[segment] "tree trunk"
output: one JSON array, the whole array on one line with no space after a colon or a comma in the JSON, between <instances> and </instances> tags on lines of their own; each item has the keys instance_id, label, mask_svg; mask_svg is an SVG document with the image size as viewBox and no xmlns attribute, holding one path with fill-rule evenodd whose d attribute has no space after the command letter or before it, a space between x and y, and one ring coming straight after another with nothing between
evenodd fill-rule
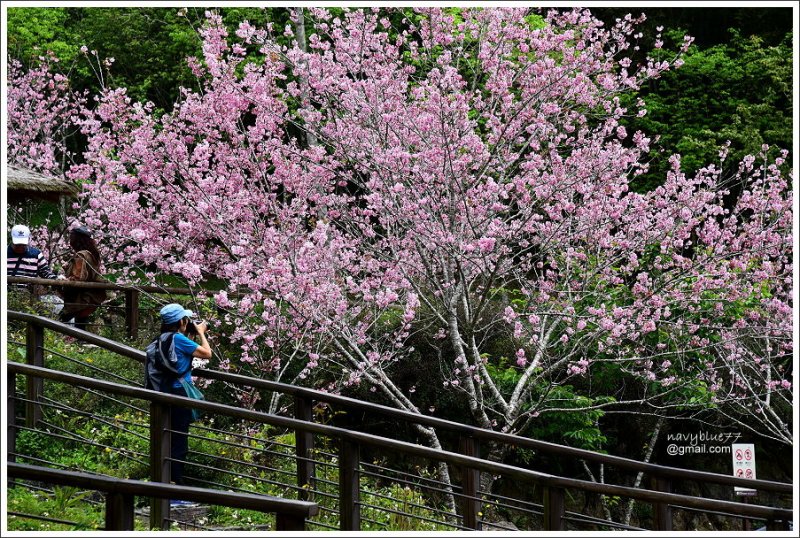
<instances>
[{"instance_id":1,"label":"tree trunk","mask_svg":"<svg viewBox=\"0 0 800 538\"><path fill-rule=\"evenodd\" d=\"M509 445L499 445L493 442L490 442L485 445L482 444L482 450L486 449L486 460L502 464L509 450ZM480 474L478 497L491 494L496 478L492 473L482 472ZM483 520L490 521L498 521L506 519L499 515L495 506L490 504L485 506L483 510Z\"/></svg>"},{"instance_id":2,"label":"tree trunk","mask_svg":"<svg viewBox=\"0 0 800 538\"><path fill-rule=\"evenodd\" d=\"M305 23L304 19L303 8L294 8L295 32L295 36L298 47L304 52L307 52L307 43L305 31ZM303 107L307 107L309 103L308 96L308 86L307 79L304 75L300 75L299 80L301 91L301 103ZM309 130L305 130L305 135L307 146L310 147L316 146L318 142L315 134Z\"/></svg>"},{"instance_id":3,"label":"tree trunk","mask_svg":"<svg viewBox=\"0 0 800 538\"><path fill-rule=\"evenodd\" d=\"M660 416L653 430L651 438L643 462L649 463L665 420L664 416ZM627 506L623 521L624 525L630 525L635 499L630 499ZM633 485L634 488L639 488L643 477L643 472L639 472Z\"/></svg>"},{"instance_id":4,"label":"tree trunk","mask_svg":"<svg viewBox=\"0 0 800 538\"><path fill-rule=\"evenodd\" d=\"M448 466L445 462L437 462L437 469L439 476L439 480L444 483L443 488L445 491L445 504L448 511L455 516L456 512L456 506L455 499L453 495L452 483ZM417 424L415 427L427 440L430 447L440 451L444 450L443 449L436 433L434 429L425 427Z\"/></svg>"}]
</instances>

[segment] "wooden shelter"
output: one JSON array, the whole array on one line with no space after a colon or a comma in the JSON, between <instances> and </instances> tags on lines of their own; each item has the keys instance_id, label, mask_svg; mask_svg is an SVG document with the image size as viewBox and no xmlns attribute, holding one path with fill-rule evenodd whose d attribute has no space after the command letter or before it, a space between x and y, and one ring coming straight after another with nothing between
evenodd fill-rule
<instances>
[{"instance_id":1,"label":"wooden shelter","mask_svg":"<svg viewBox=\"0 0 800 538\"><path fill-rule=\"evenodd\" d=\"M66 179L49 176L8 163L7 169L6 184L7 203L14 205L21 202L27 202L33 200L41 200L57 202L64 197L75 197L79 191L78 186Z\"/></svg>"}]
</instances>

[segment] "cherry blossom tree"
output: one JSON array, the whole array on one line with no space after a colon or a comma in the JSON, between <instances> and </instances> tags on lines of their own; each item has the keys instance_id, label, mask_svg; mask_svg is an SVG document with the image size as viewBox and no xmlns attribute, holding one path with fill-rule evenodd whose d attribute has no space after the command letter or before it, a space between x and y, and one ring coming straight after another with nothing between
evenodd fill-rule
<instances>
[{"instance_id":1,"label":"cherry blossom tree","mask_svg":"<svg viewBox=\"0 0 800 538\"><path fill-rule=\"evenodd\" d=\"M432 412L396 374L416 351L409 342L422 342L432 381L459 395L477 425L524 435L542 414L591 410L667 415L716 412L762 435L791 443L791 198L781 162L761 154L732 167L724 160L687 175L676 156L662 186L644 195L628 191L629 180L644 172L652 134L626 131L625 117L646 112L643 102L628 98L646 81L680 64L680 51L632 66L637 20L629 16L607 29L586 10L548 13L544 24L535 24L528 9L422 9L406 15L384 10L348 9L340 19L323 9L307 10L304 46L278 46L273 32L293 36L294 28L255 28L244 22L231 37L213 12L203 32L203 57L189 60L203 91L184 90L173 112L156 117L150 105L132 102L123 89L107 90L81 123L89 141L84 164L71 167L70 177L87 182L82 219L103 233L127 279L162 272L179 275L194 287L213 277L228 284L212 297L243 354L223 360L221 367L246 368L283 381L324 380L330 390L362 384L396 407L418 413ZM513 346L509 360L488 353L489 344L502 340ZM441 446L433 430L419 428L431 446ZM614 379L613 387L593 388L593 379ZM588 396L579 400L567 389L576 386Z\"/></svg>"},{"instance_id":2,"label":"cherry blossom tree","mask_svg":"<svg viewBox=\"0 0 800 538\"><path fill-rule=\"evenodd\" d=\"M78 132L76 122L80 113L86 107L86 95L72 91L67 73L61 72L59 59L52 54L39 57L39 63L31 69L25 69L21 63L15 60L9 62L7 81L7 158L9 164L53 176L63 178L74 157L74 145L69 142ZM69 250L64 230L50 225L53 214L49 214L45 224L31 228L36 246L43 251L48 259L52 262L64 256ZM21 205L10 205L5 208L9 225L28 222L32 213L38 210L37 204L26 203ZM59 220L66 221L66 204L61 204Z\"/></svg>"},{"instance_id":3,"label":"cherry blossom tree","mask_svg":"<svg viewBox=\"0 0 800 538\"><path fill-rule=\"evenodd\" d=\"M27 71L17 60L11 61L8 67L7 104L7 149L9 162L37 171L62 177L71 160L71 154L67 147L67 138L76 131L73 120L85 104L85 96L77 95L70 90L68 76L55 70L59 60L52 55L40 57L39 65Z\"/></svg>"}]
</instances>

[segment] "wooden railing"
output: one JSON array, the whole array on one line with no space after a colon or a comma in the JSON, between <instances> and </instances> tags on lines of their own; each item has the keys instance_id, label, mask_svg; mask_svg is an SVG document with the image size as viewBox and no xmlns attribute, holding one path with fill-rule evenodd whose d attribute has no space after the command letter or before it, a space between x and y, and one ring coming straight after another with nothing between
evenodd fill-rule
<instances>
[{"instance_id":1,"label":"wooden railing","mask_svg":"<svg viewBox=\"0 0 800 538\"><path fill-rule=\"evenodd\" d=\"M125 531L134 529L134 495L160 499L162 503L168 503L171 498L276 514L276 531L301 531L305 529L305 520L316 515L320 510L316 503L299 500L288 500L270 496L224 491L164 483L138 481L32 465L9 462L7 466L7 476L12 479L33 480L50 484L77 487L98 491L105 493L105 530Z\"/></svg>"},{"instance_id":2,"label":"wooden railing","mask_svg":"<svg viewBox=\"0 0 800 538\"><path fill-rule=\"evenodd\" d=\"M788 495L793 493L792 484L763 480L751 480L713 473L663 466L487 430L314 390L214 370L196 369L192 373L199 377L283 393L294 398L295 420L225 406L232 416L283 426L296 430L297 484L302 487L314 478L314 465L311 457L314 447L314 433L325 433L339 437L344 444L340 466L340 513L343 531L358 529L358 489L353 485L358 475L359 449L362 444L395 450L410 455L426 456L461 468L464 527L476 529L481 528L478 513L478 481L480 471L489 472L527 481L545 487L544 518L546 529L563 529L564 491L569 488L606 495L617 495L652 503L654 510L654 525L657 530L672 530L672 506L713 511L737 517L765 518L771 528L787 528L792 516L792 510L682 495L671 493L675 480L689 480L704 484L716 484L742 487ZM504 443L532 449L562 457L601 463L625 470L648 473L652 480L654 491L553 476L478 459L480 443ZM377 414L459 434L461 454L442 452L415 445L316 424L311 420L314 402L322 402L348 409ZM39 316L9 311L9 319L27 322L27 363L37 369L43 366L43 330L47 328L73 336L141 362L145 359L142 351ZM44 376L28 375L27 379L28 421L35 424L36 404ZM219 406L210 402L195 402L194 407ZM13 432L9 431L9 445L13 447ZM156 393L160 399L177 397Z\"/></svg>"},{"instance_id":3,"label":"wooden railing","mask_svg":"<svg viewBox=\"0 0 800 538\"><path fill-rule=\"evenodd\" d=\"M110 282L87 282L63 280L8 276L6 281L10 284L22 284L32 287L36 285L60 289L99 289L124 293L124 314L126 333L129 338L137 338L139 333L140 318L139 313L139 302L141 293L176 295L192 295L192 290L188 288L145 285L123 285Z\"/></svg>"},{"instance_id":4,"label":"wooden railing","mask_svg":"<svg viewBox=\"0 0 800 538\"><path fill-rule=\"evenodd\" d=\"M671 505L768 520L768 528L784 528L792 518L792 510L670 493L599 483L552 475L446 451L439 450L359 432L205 401L199 401L144 389L13 362L8 362L9 386L14 387L16 375L53 381L151 402L151 439L162 439L162 445L151 448L151 466L154 481L165 481L169 475L167 459L169 436L163 433L169 429L168 405L197 408L205 412L295 430L299 435L310 433L338 439L340 444L339 471L339 509L341 530L360 530L360 506L358 484L361 446L367 446L408 456L416 456L444 462L464 469L488 472L528 484L544 487L544 530L562 530L565 514L565 494L569 489L634 499L658 505ZM763 486L762 481L744 481L740 484L755 487ZM7 443L10 451L14 446L13 436L9 436ZM161 516L156 505L153 516L157 521ZM14 408L13 393L7 407Z\"/></svg>"}]
</instances>

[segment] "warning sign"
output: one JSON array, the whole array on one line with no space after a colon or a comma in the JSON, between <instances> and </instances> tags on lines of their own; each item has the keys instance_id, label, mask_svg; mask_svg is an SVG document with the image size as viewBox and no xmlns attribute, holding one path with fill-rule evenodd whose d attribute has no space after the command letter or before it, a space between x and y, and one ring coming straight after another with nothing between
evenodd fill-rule
<instances>
[{"instance_id":1,"label":"warning sign","mask_svg":"<svg viewBox=\"0 0 800 538\"><path fill-rule=\"evenodd\" d=\"M754 445L745 443L739 444L735 443L732 446L733 475L738 478L751 479L756 479L756 469ZM736 495L741 495L748 496L757 494L757 490L749 488L735 486L735 491Z\"/></svg>"}]
</instances>

